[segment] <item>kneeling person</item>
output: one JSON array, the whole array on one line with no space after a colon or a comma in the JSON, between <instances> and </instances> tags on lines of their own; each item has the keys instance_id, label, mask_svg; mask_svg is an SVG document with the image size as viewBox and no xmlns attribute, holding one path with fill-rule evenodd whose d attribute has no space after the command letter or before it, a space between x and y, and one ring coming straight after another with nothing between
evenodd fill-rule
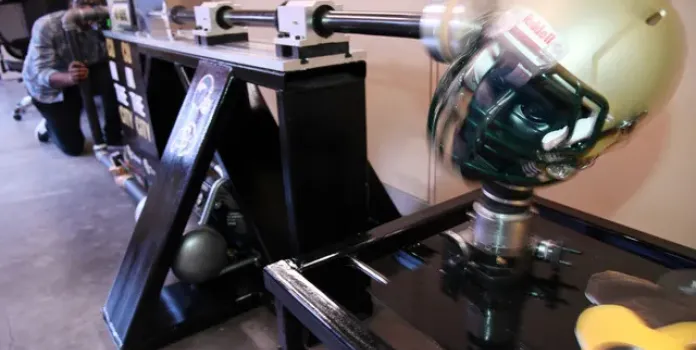
<instances>
[{"instance_id":1,"label":"kneeling person","mask_svg":"<svg viewBox=\"0 0 696 350\"><path fill-rule=\"evenodd\" d=\"M84 62L74 62L62 26L61 20L66 11L62 10L48 14L38 19L33 26L31 39L27 56L24 63L23 76L28 91L35 105L44 118L37 128L37 136L42 143L50 140L68 155L80 155L84 150L85 138L80 127L80 117L82 109L82 101L79 88L77 84L89 78L94 94L102 97L105 121L104 135L108 145L121 145L121 125L115 93L110 74L104 41L101 33L91 30L78 31L78 41ZM83 8L98 5L100 1L90 0L73 0L70 8Z\"/></svg>"}]
</instances>

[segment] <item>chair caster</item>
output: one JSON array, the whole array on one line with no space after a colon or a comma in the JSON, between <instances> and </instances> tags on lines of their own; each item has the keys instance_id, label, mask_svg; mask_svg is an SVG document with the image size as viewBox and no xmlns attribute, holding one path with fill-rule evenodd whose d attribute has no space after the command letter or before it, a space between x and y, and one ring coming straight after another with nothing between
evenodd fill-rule
<instances>
[{"instance_id":1,"label":"chair caster","mask_svg":"<svg viewBox=\"0 0 696 350\"><path fill-rule=\"evenodd\" d=\"M13 115L13 119L16 121L20 121L22 119L22 115L18 113L14 113Z\"/></svg>"}]
</instances>

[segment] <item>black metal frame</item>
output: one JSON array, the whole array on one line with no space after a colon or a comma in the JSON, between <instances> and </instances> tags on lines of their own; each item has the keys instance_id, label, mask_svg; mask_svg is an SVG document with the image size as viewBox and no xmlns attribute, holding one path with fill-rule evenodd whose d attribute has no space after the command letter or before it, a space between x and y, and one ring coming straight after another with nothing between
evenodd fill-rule
<instances>
[{"instance_id":1,"label":"black metal frame","mask_svg":"<svg viewBox=\"0 0 696 350\"><path fill-rule=\"evenodd\" d=\"M177 156L175 143L190 114L188 102L184 103L162 154L156 177L103 311L104 316L116 344L122 349L149 349L163 346L220 322L267 301L260 267L250 267L197 286L180 283L165 286L164 282L209 163L214 155L222 164L232 183L232 194L257 238L257 250L264 253L260 265L288 257L302 255L353 236L374 226L371 216L387 221L398 216L398 212L367 160L365 99L365 61L295 72L278 72L231 64L209 62L199 57L183 55L130 42L132 52L144 56L146 72L154 59L197 68L187 99L206 70L218 81L229 82L229 87L219 91L222 95L215 113L201 117L198 139L189 156ZM256 85L276 90L279 115L278 125L265 104L251 104L248 95L256 91ZM156 80L148 79L147 92L156 89ZM150 102L149 111L157 115L158 107ZM325 228L340 223L328 233Z\"/></svg>"},{"instance_id":2,"label":"black metal frame","mask_svg":"<svg viewBox=\"0 0 696 350\"><path fill-rule=\"evenodd\" d=\"M469 220L467 213L472 209L473 201L480 197L480 191L475 191L374 228L358 239L348 240L330 249L296 259L287 259L271 264L264 269L264 280L266 288L274 295L278 320L280 349L289 350L305 349L305 338L298 335L306 328L329 349L391 349L390 345L369 330L351 310L342 306L341 302L311 281L311 272L316 269L332 267L335 271L345 257L356 257L362 261L367 262L389 255L405 247L410 246ZM696 251L624 226L575 210L541 198L535 198L535 207L542 218L556 223L574 228L578 232L671 268L696 268Z\"/></svg>"}]
</instances>

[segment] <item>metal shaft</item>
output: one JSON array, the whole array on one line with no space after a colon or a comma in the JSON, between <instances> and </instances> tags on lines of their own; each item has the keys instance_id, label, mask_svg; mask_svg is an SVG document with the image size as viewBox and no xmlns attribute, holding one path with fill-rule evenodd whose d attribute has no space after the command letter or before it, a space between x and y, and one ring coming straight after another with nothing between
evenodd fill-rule
<instances>
[{"instance_id":1,"label":"metal shaft","mask_svg":"<svg viewBox=\"0 0 696 350\"><path fill-rule=\"evenodd\" d=\"M235 263L224 268L220 273L220 275L221 275L236 271L240 269L248 266L257 264L260 258L259 256L253 256L251 257L250 257Z\"/></svg>"},{"instance_id":2,"label":"metal shaft","mask_svg":"<svg viewBox=\"0 0 696 350\"><path fill-rule=\"evenodd\" d=\"M385 36L407 38L420 38L420 21L421 17L420 13L365 12L329 11L320 15L320 20L315 22L316 30L332 33L332 32ZM241 10L227 9L218 16L218 21L228 26L271 27L276 27L276 10ZM194 12L190 9L180 8L173 8L170 14L170 18L177 23L191 22L195 20Z\"/></svg>"},{"instance_id":3,"label":"metal shaft","mask_svg":"<svg viewBox=\"0 0 696 350\"><path fill-rule=\"evenodd\" d=\"M188 9L182 6L176 6L171 9L169 16L172 21L178 24L184 24L190 22L195 22L195 15L193 9Z\"/></svg>"},{"instance_id":4,"label":"metal shaft","mask_svg":"<svg viewBox=\"0 0 696 350\"><path fill-rule=\"evenodd\" d=\"M276 12L267 10L229 10L224 12L221 18L223 22L229 26L235 26L239 25L243 26L262 27L274 27L276 24Z\"/></svg>"},{"instance_id":5,"label":"metal shaft","mask_svg":"<svg viewBox=\"0 0 696 350\"><path fill-rule=\"evenodd\" d=\"M389 283L389 279L371 267L367 264L353 257L349 257L350 260L353 266L359 270L364 273L373 280L377 282L385 285Z\"/></svg>"},{"instance_id":6,"label":"metal shaft","mask_svg":"<svg viewBox=\"0 0 696 350\"><path fill-rule=\"evenodd\" d=\"M379 13L359 12L337 11L328 11L321 19L321 24L323 28L332 32L359 34L385 36L407 38L420 38L420 25L421 13Z\"/></svg>"}]
</instances>

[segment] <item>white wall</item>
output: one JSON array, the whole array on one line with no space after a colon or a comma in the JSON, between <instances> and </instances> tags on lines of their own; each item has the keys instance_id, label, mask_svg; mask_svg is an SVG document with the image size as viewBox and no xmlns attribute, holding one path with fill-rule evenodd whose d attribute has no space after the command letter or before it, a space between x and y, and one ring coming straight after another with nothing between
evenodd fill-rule
<instances>
[{"instance_id":1,"label":"white wall","mask_svg":"<svg viewBox=\"0 0 696 350\"><path fill-rule=\"evenodd\" d=\"M696 0L672 0L673 4L680 14L685 26L688 49L686 67L681 84L670 103L662 113L653 117L645 127L637 131L632 141L621 149L598 160L597 164L572 182L542 191L543 196L646 232L696 248L696 167L696 111L693 104L696 98ZM617 176L629 171L631 176Z\"/></svg>"}]
</instances>

